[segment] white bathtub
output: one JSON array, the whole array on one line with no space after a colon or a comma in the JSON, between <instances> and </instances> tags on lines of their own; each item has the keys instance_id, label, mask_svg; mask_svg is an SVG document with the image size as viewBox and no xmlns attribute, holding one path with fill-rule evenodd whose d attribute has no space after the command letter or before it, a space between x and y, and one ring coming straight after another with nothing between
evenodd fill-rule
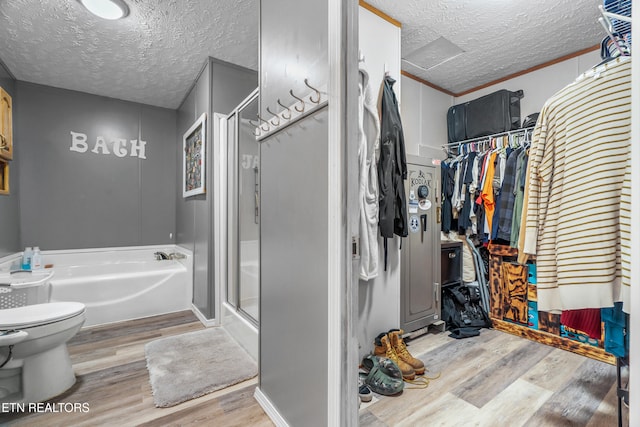
<instances>
[{"instance_id":1,"label":"white bathtub","mask_svg":"<svg viewBox=\"0 0 640 427\"><path fill-rule=\"evenodd\" d=\"M192 294L192 253L180 246L159 246L47 251L42 252L44 265L53 264L54 275L51 281L51 301L77 301L86 304L86 320L84 327L163 314L191 308ZM185 259L156 261L154 255L157 250L167 253L178 252L185 255Z\"/></svg>"}]
</instances>

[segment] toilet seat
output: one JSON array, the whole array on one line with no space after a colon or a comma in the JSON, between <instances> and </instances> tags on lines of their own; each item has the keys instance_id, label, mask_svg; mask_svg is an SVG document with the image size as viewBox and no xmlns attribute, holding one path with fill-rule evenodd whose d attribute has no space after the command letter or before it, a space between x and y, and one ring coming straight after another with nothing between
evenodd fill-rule
<instances>
[{"instance_id":1,"label":"toilet seat","mask_svg":"<svg viewBox=\"0 0 640 427\"><path fill-rule=\"evenodd\" d=\"M85 305L77 302L56 302L52 303L38 304L0 310L0 330L26 328L39 326L67 319L75 316L81 313L85 310Z\"/></svg>"}]
</instances>

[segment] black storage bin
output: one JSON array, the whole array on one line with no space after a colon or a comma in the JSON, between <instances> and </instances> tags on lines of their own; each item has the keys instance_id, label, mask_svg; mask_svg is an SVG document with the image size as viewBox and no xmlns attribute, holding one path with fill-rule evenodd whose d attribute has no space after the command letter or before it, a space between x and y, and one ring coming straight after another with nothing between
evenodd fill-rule
<instances>
[{"instance_id":1,"label":"black storage bin","mask_svg":"<svg viewBox=\"0 0 640 427\"><path fill-rule=\"evenodd\" d=\"M516 91L500 90L466 103L466 138L474 138L504 132L520 128L520 100L524 95L522 90Z\"/></svg>"},{"instance_id":2,"label":"black storage bin","mask_svg":"<svg viewBox=\"0 0 640 427\"><path fill-rule=\"evenodd\" d=\"M461 283L462 279L461 274L462 258L461 249L462 251L462 246L461 242L443 242L441 245L441 278L442 286L444 286L455 283Z\"/></svg>"},{"instance_id":3,"label":"black storage bin","mask_svg":"<svg viewBox=\"0 0 640 427\"><path fill-rule=\"evenodd\" d=\"M447 117L448 143L461 141L466 139L466 104L459 104L448 108Z\"/></svg>"}]
</instances>

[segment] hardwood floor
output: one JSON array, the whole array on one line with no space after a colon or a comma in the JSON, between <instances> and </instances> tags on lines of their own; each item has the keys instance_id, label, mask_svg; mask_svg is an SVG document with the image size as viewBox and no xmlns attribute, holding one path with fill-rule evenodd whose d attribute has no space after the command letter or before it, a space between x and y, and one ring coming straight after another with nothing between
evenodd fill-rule
<instances>
[{"instance_id":1,"label":"hardwood floor","mask_svg":"<svg viewBox=\"0 0 640 427\"><path fill-rule=\"evenodd\" d=\"M158 408L154 406L144 352L145 343L161 338L205 328L190 311L187 311L83 330L69 342L68 346L77 379L76 383L70 390L48 402L53 404L88 403L88 411L65 412L61 412L0 414L0 425L17 426L150 426L274 426L253 397L257 378L236 385L169 408Z\"/></svg>"},{"instance_id":2,"label":"hardwood floor","mask_svg":"<svg viewBox=\"0 0 640 427\"><path fill-rule=\"evenodd\" d=\"M533 342L495 330L483 330L479 337L457 340L448 337L446 333L430 333L409 342L409 350L424 361L430 375L441 374L441 378L431 381L427 389L413 389L409 383L401 395L393 397L375 396L374 403L360 408L360 426L475 426L507 427L518 426L562 426L617 427L615 367L564 351ZM68 344L78 381L70 390L50 401L48 413L0 413L0 425L21 426L274 426L253 397L257 378L170 408L156 408L153 403L143 347L148 341L204 328L190 311L171 314L83 330ZM64 412L70 403L87 404L74 412Z\"/></svg>"},{"instance_id":3,"label":"hardwood floor","mask_svg":"<svg viewBox=\"0 0 640 427\"><path fill-rule=\"evenodd\" d=\"M430 375L441 374L440 378L431 381L427 389L405 389L399 397L382 397L374 404L360 410L360 424L368 426L472 426L511 427L520 426L535 427L548 426L617 427L616 371L614 366L498 331L482 329L481 336L459 340L448 338L447 333L428 334L409 343L409 351L424 361ZM624 410L624 426L628 425L628 411Z\"/></svg>"}]
</instances>

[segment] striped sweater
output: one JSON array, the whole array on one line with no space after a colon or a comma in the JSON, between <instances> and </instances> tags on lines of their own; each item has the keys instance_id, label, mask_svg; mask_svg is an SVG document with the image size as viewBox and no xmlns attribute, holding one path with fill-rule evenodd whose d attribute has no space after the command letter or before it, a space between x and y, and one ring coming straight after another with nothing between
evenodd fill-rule
<instances>
[{"instance_id":1,"label":"striped sweater","mask_svg":"<svg viewBox=\"0 0 640 427\"><path fill-rule=\"evenodd\" d=\"M631 125L631 61L626 58L619 58L582 75L547 101L540 114L534 133L530 150L526 204L523 218L525 222L524 253L536 255L537 269L538 307L543 311L607 307L613 306L614 301L622 301L628 311L630 251L630 151Z\"/></svg>"}]
</instances>

